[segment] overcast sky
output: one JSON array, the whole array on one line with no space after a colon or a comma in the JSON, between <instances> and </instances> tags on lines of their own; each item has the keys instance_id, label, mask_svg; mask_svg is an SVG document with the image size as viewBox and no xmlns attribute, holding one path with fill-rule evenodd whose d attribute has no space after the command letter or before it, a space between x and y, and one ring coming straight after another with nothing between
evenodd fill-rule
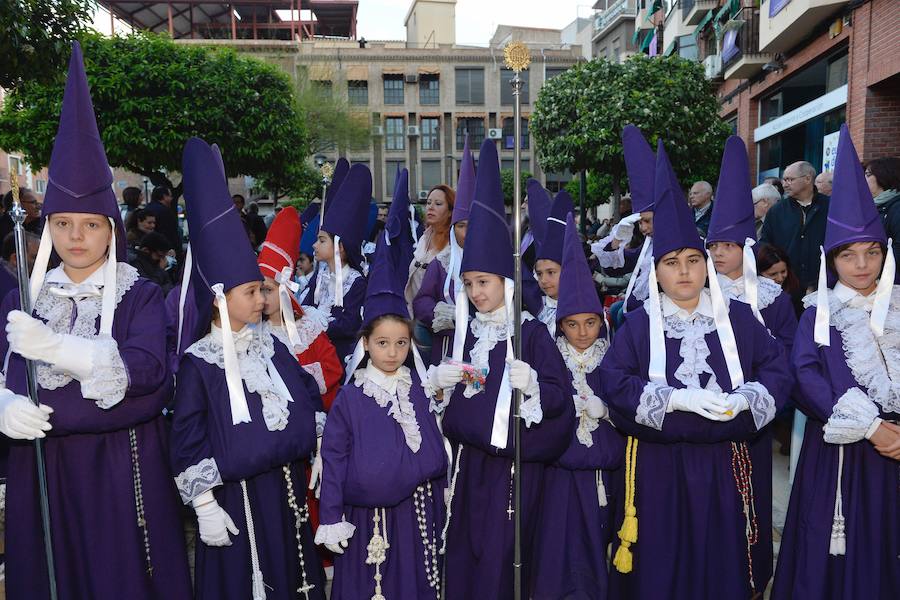
<instances>
[{"instance_id":1,"label":"overcast sky","mask_svg":"<svg viewBox=\"0 0 900 600\"><path fill-rule=\"evenodd\" d=\"M578 16L589 17L592 13L592 0L506 0L458 0L456 7L456 40L459 45L486 45L498 24L553 28L562 29ZM358 14L358 36L371 40L406 40L404 19L413 0L360 0ZM109 15L105 10L98 8L94 22L94 27L105 34L110 34Z\"/></svg>"}]
</instances>

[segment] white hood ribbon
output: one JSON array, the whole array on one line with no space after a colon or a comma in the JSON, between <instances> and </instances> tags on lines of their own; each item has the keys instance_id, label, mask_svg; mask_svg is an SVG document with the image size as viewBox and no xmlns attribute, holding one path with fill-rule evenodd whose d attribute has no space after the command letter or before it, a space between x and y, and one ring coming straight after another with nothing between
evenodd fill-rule
<instances>
[{"instance_id":1,"label":"white hood ribbon","mask_svg":"<svg viewBox=\"0 0 900 600\"><path fill-rule=\"evenodd\" d=\"M218 283L211 286L211 290L215 295L220 317L226 381L229 392L230 406L233 425L252 421L251 419L236 354L234 338L229 316L226 297L222 283Z\"/></svg>"},{"instance_id":2,"label":"white hood ribbon","mask_svg":"<svg viewBox=\"0 0 900 600\"><path fill-rule=\"evenodd\" d=\"M448 304L454 305L455 301L450 291L451 282L455 282L454 286L456 291L463 289L461 279L460 270L463 252L463 248L459 246L452 226L451 225L450 238L450 257L446 276L443 287L443 295Z\"/></svg>"},{"instance_id":3,"label":"white hood ribbon","mask_svg":"<svg viewBox=\"0 0 900 600\"><path fill-rule=\"evenodd\" d=\"M890 301L896 273L896 263L892 249L893 240L889 239L887 244L885 260L880 278L874 294L874 303L870 317L870 327L877 338L883 336L885 324L890 305ZM818 282L816 314L814 333L814 341L821 346L830 346L830 308L828 296L826 259L824 249L820 247L820 265Z\"/></svg>"},{"instance_id":4,"label":"white hood ribbon","mask_svg":"<svg viewBox=\"0 0 900 600\"><path fill-rule=\"evenodd\" d=\"M301 344L300 336L297 327L294 315L291 298L291 293L296 293L299 289L299 284L293 281L292 276L292 269L286 265L274 278L279 286L278 290L282 320L286 329L291 346L292 351Z\"/></svg>"},{"instance_id":5,"label":"white hood ribbon","mask_svg":"<svg viewBox=\"0 0 900 600\"><path fill-rule=\"evenodd\" d=\"M184 312L185 304L191 277L192 267L192 253L190 243L187 249L182 278L181 287L179 295L178 316L178 337L176 341L176 353L181 355L181 347L183 330Z\"/></svg>"},{"instance_id":6,"label":"white hood ribbon","mask_svg":"<svg viewBox=\"0 0 900 600\"><path fill-rule=\"evenodd\" d=\"M365 356L364 340L360 337L349 360L347 366L344 384L349 385L354 374ZM411 344L411 348L413 356L414 366L420 381L424 384L427 380L427 375L426 368L417 348L416 344Z\"/></svg>"},{"instance_id":7,"label":"white hood ribbon","mask_svg":"<svg viewBox=\"0 0 900 600\"><path fill-rule=\"evenodd\" d=\"M409 215L409 219L413 241L416 245L418 241L417 228L417 224L415 218L416 213L414 206L410 204L408 207Z\"/></svg>"},{"instance_id":8,"label":"white hood ribbon","mask_svg":"<svg viewBox=\"0 0 900 600\"><path fill-rule=\"evenodd\" d=\"M760 323L765 324L758 305L758 279L756 267L756 258L752 248L756 242L752 238L748 237L745 241L743 248L743 274L745 295L754 315Z\"/></svg>"},{"instance_id":9,"label":"white hood ribbon","mask_svg":"<svg viewBox=\"0 0 900 600\"><path fill-rule=\"evenodd\" d=\"M107 260L103 267L103 287L101 309L100 336L111 336L117 294L116 275L117 262L116 249L116 224L114 220L108 217L111 228L111 232ZM38 252L33 267L30 282L30 298L33 306L36 301L44 282L53 246L51 237L49 224L45 223L42 233Z\"/></svg>"},{"instance_id":10,"label":"white hood ribbon","mask_svg":"<svg viewBox=\"0 0 900 600\"><path fill-rule=\"evenodd\" d=\"M341 259L340 246L340 235L334 235L334 241L333 245L334 251L335 277L335 291L334 289L335 306L339 307L343 307L343 267Z\"/></svg>"},{"instance_id":11,"label":"white hood ribbon","mask_svg":"<svg viewBox=\"0 0 900 600\"><path fill-rule=\"evenodd\" d=\"M628 300L631 296L639 274L639 271L651 246L652 238L647 235L644 240L640 253L637 260L636 266L629 280L624 297L625 299L623 306L623 313L627 313L627 306ZM653 263L654 263L651 256L651 274L655 269ZM651 281L650 286L652 296L652 290L654 285Z\"/></svg>"}]
</instances>

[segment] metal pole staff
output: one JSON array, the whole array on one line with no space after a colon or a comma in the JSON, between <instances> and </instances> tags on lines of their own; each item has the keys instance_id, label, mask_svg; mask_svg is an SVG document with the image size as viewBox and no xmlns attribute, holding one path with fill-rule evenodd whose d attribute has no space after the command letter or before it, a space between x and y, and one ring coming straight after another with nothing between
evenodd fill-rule
<instances>
[{"instance_id":1,"label":"metal pole staff","mask_svg":"<svg viewBox=\"0 0 900 600\"><path fill-rule=\"evenodd\" d=\"M325 201L325 197L327 193L328 186L330 185L333 169L332 164L325 162L320 169L322 177L322 192L320 210L320 217L319 228L321 229L324 223Z\"/></svg>"},{"instance_id":2,"label":"metal pole staff","mask_svg":"<svg viewBox=\"0 0 900 600\"><path fill-rule=\"evenodd\" d=\"M521 249L522 227L521 202L521 91L524 83L520 76L521 71L528 68L530 61L530 52L523 42L512 42L504 48L505 65L515 73L510 83L514 99L514 183L513 203L514 239L513 243L514 259L514 352L516 359L521 359L522 341L521 337L522 291L522 262ZM514 488L514 600L523 600L523 576L521 516L521 421L520 410L522 399L522 391L517 389L514 393L514 462L512 475Z\"/></svg>"},{"instance_id":3,"label":"metal pole staff","mask_svg":"<svg viewBox=\"0 0 900 600\"><path fill-rule=\"evenodd\" d=\"M11 170L10 179L13 203L10 213L14 226L15 249L17 261L17 275L21 310L30 316L32 309L30 294L30 284L24 224L26 213L20 202L17 174ZM57 600L54 557L52 547L49 501L45 459L42 439L36 438L34 442L41 514L44 537L44 545L46 558L50 600ZM31 360L25 359L28 397L36 407L39 403L35 363Z\"/></svg>"}]
</instances>

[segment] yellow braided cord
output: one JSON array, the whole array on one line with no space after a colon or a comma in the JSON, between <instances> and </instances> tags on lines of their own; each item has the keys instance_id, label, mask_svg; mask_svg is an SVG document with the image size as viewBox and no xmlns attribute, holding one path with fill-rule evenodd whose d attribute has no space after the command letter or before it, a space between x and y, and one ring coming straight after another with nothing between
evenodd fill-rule
<instances>
[{"instance_id":1,"label":"yellow braided cord","mask_svg":"<svg viewBox=\"0 0 900 600\"><path fill-rule=\"evenodd\" d=\"M630 546L637 541L637 534L638 524L635 503L635 485L636 457L638 441L635 437L629 436L626 445L625 468L626 483L625 496L625 512L621 529L617 532L620 540L620 545L613 560L613 564L620 573L631 573L633 559Z\"/></svg>"}]
</instances>

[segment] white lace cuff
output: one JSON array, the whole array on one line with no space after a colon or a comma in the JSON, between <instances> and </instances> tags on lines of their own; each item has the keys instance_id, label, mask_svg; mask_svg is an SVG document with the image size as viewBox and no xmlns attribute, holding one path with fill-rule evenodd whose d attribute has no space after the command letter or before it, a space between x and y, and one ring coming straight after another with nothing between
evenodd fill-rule
<instances>
[{"instance_id":1,"label":"white lace cuff","mask_svg":"<svg viewBox=\"0 0 900 600\"><path fill-rule=\"evenodd\" d=\"M196 464L190 466L175 477L175 482L182 500L186 505L205 492L223 484L216 462L214 458L204 458Z\"/></svg>"},{"instance_id":2,"label":"white lace cuff","mask_svg":"<svg viewBox=\"0 0 900 600\"><path fill-rule=\"evenodd\" d=\"M747 401L755 423L757 430L761 429L774 419L776 412L776 407L774 399L765 386L758 382L748 382L743 384L731 393L743 396Z\"/></svg>"},{"instance_id":3,"label":"white lace cuff","mask_svg":"<svg viewBox=\"0 0 900 600\"><path fill-rule=\"evenodd\" d=\"M648 382L642 391L636 411L635 419L636 423L658 430L662 429L669 402L670 396L675 389L670 386L666 386L652 382Z\"/></svg>"},{"instance_id":4,"label":"white lace cuff","mask_svg":"<svg viewBox=\"0 0 900 600\"><path fill-rule=\"evenodd\" d=\"M840 397L834 407L832 413L824 427L824 441L833 444L845 444L857 442L865 438L874 421L878 418L879 411L873 401L859 388L851 388Z\"/></svg>"},{"instance_id":5,"label":"white lace cuff","mask_svg":"<svg viewBox=\"0 0 900 600\"><path fill-rule=\"evenodd\" d=\"M124 399L129 383L129 379L126 367L119 352L116 340L109 338L99 338L92 341L92 369L90 375L80 380L83 397L95 400L95 404L102 409L109 409L116 405Z\"/></svg>"},{"instance_id":6,"label":"white lace cuff","mask_svg":"<svg viewBox=\"0 0 900 600\"><path fill-rule=\"evenodd\" d=\"M302 365L303 369L313 376L318 386L320 394L325 394L327 391L327 387L324 378L323 370L320 362L315 362L304 365Z\"/></svg>"},{"instance_id":7,"label":"white lace cuff","mask_svg":"<svg viewBox=\"0 0 900 600\"><path fill-rule=\"evenodd\" d=\"M346 522L343 518L340 522L332 524L319 524L315 537L315 543L319 545L330 544L338 544L341 542L349 540L354 534L356 528L353 524Z\"/></svg>"},{"instance_id":8,"label":"white lace cuff","mask_svg":"<svg viewBox=\"0 0 900 600\"><path fill-rule=\"evenodd\" d=\"M321 438L323 434L327 419L327 413L320 411L316 411L315 415L316 427L316 431L317 437Z\"/></svg>"},{"instance_id":9,"label":"white lace cuff","mask_svg":"<svg viewBox=\"0 0 900 600\"><path fill-rule=\"evenodd\" d=\"M455 389L455 386L450 388L439 389L432 383L433 377L433 373L437 370L437 365L432 365L427 368L425 379L421 382L426 396L430 399L429 410L435 414L442 414L445 408L446 408ZM437 397L437 391L443 391L443 399L438 401Z\"/></svg>"},{"instance_id":10,"label":"white lace cuff","mask_svg":"<svg viewBox=\"0 0 900 600\"><path fill-rule=\"evenodd\" d=\"M534 424L539 424L543 418L543 414L540 399L540 390L532 395L526 394L520 405L520 415L527 428Z\"/></svg>"},{"instance_id":11,"label":"white lace cuff","mask_svg":"<svg viewBox=\"0 0 900 600\"><path fill-rule=\"evenodd\" d=\"M621 242L617 249L609 251L604 249L615 239L611 234L597 242L591 244L591 251L597 257L599 265L604 268L620 268L625 265L624 252L626 244Z\"/></svg>"}]
</instances>

